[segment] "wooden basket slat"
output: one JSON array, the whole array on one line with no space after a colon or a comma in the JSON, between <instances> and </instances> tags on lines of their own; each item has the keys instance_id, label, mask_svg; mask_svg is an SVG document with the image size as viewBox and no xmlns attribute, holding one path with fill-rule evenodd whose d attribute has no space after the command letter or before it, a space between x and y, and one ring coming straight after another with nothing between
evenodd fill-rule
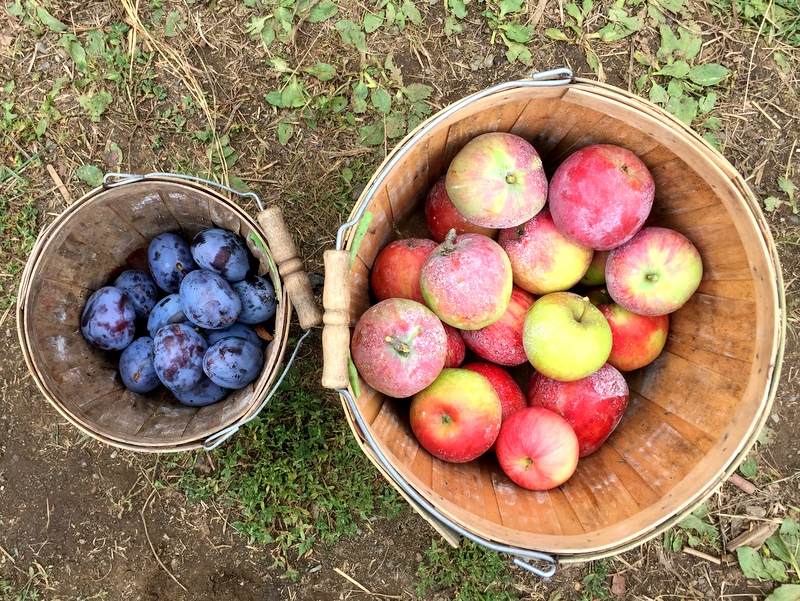
<instances>
[{"instance_id":1,"label":"wooden basket slat","mask_svg":"<svg viewBox=\"0 0 800 601\"><path fill-rule=\"evenodd\" d=\"M370 222L358 244L355 254L370 270L379 251L396 237L393 227L395 220L390 199L385 189L373 199L374 204L369 216ZM353 249L350 251L352 257Z\"/></svg>"},{"instance_id":2,"label":"wooden basket slat","mask_svg":"<svg viewBox=\"0 0 800 601\"><path fill-rule=\"evenodd\" d=\"M59 234L49 241L49 247L57 246L56 256L51 258L42 268L42 279L53 280L86 288L93 291L101 287L107 283L108 275L120 265L115 258L104 252L98 251L80 241L71 235L64 237Z\"/></svg>"},{"instance_id":3,"label":"wooden basket slat","mask_svg":"<svg viewBox=\"0 0 800 601\"><path fill-rule=\"evenodd\" d=\"M732 280L713 280L705 279L701 281L697 291L702 294L713 296L720 298L728 298L752 302L756 301L755 289L752 279Z\"/></svg>"},{"instance_id":4,"label":"wooden basket slat","mask_svg":"<svg viewBox=\"0 0 800 601\"><path fill-rule=\"evenodd\" d=\"M351 293L349 311L351 325L354 326L362 314L373 304L373 300L369 293L370 287L370 270L358 256L351 265L350 278Z\"/></svg>"},{"instance_id":5,"label":"wooden basket slat","mask_svg":"<svg viewBox=\"0 0 800 601\"><path fill-rule=\"evenodd\" d=\"M196 409L193 408L189 411L183 406L173 401L161 404L148 420L143 424L135 434L137 439L146 439L151 438L155 440L161 440L165 438L172 439L180 438L184 435L186 428L196 413Z\"/></svg>"},{"instance_id":6,"label":"wooden basket slat","mask_svg":"<svg viewBox=\"0 0 800 601\"><path fill-rule=\"evenodd\" d=\"M62 372L52 372L53 380L57 385L59 391L71 401L66 406L72 408L81 408L88 405L93 401L107 394L124 390L124 386L113 364L104 364L97 361L68 369Z\"/></svg>"},{"instance_id":7,"label":"wooden basket slat","mask_svg":"<svg viewBox=\"0 0 800 601\"><path fill-rule=\"evenodd\" d=\"M117 266L124 264L132 249L147 247L148 241L138 231L130 228L109 206L97 206L91 211L85 211L76 216L74 225L70 235L86 247L104 252L114 259Z\"/></svg>"},{"instance_id":8,"label":"wooden basket slat","mask_svg":"<svg viewBox=\"0 0 800 601\"><path fill-rule=\"evenodd\" d=\"M648 411L657 419L666 424L703 453L709 453L719 438L711 435L685 420L681 417L671 412L665 412L663 408L637 393L636 391L630 391L630 396L629 403L635 407L637 412Z\"/></svg>"},{"instance_id":9,"label":"wooden basket slat","mask_svg":"<svg viewBox=\"0 0 800 601\"><path fill-rule=\"evenodd\" d=\"M569 480L560 488L572 506L586 531L592 531L621 521L639 510L640 506L631 494L620 481L612 467L604 464L598 451L580 460L578 468Z\"/></svg>"},{"instance_id":10,"label":"wooden basket slat","mask_svg":"<svg viewBox=\"0 0 800 601\"><path fill-rule=\"evenodd\" d=\"M546 171L550 172L557 165L557 157L551 157L552 150L558 146L571 131L578 131L574 128L580 123L587 126L601 119L602 115L596 112L589 113L581 107L574 106L561 103L555 104L551 101L539 108L540 114L539 118L531 122L523 129L521 125L515 126L515 132L523 132L522 136L530 141L542 157L545 165Z\"/></svg>"},{"instance_id":11,"label":"wooden basket slat","mask_svg":"<svg viewBox=\"0 0 800 601\"><path fill-rule=\"evenodd\" d=\"M492 460L494 452L490 451L483 457L478 460L477 472L481 481L481 491L483 496L482 500L484 511L484 517L489 521L499 525L503 523L503 517L501 514L494 488L494 476L497 465L496 461Z\"/></svg>"},{"instance_id":12,"label":"wooden basket slat","mask_svg":"<svg viewBox=\"0 0 800 601\"><path fill-rule=\"evenodd\" d=\"M371 387L359 376L358 381L361 394L356 400L359 410L367 424L372 424L381 411L385 410L393 412L399 411L394 405L397 401L388 398ZM385 409L383 405L388 405Z\"/></svg>"},{"instance_id":13,"label":"wooden basket slat","mask_svg":"<svg viewBox=\"0 0 800 601\"><path fill-rule=\"evenodd\" d=\"M488 516L484 500L484 481L481 477L478 461L470 464L448 463L434 457L432 461L433 468L432 473L433 478L432 489L434 493L452 501L457 501L460 510L486 520Z\"/></svg>"},{"instance_id":14,"label":"wooden basket slat","mask_svg":"<svg viewBox=\"0 0 800 601\"><path fill-rule=\"evenodd\" d=\"M596 473L601 474L611 474L617 479L640 509L650 506L658 502L660 496L645 479L629 465L611 444L604 444L594 453L590 456Z\"/></svg>"},{"instance_id":15,"label":"wooden basket slat","mask_svg":"<svg viewBox=\"0 0 800 601\"><path fill-rule=\"evenodd\" d=\"M105 202L108 206L121 209L116 211L120 221L129 225L132 230L138 231L145 240L150 240L157 235L166 231L180 232L180 225L173 217L169 209L165 204L159 192L163 185L152 182L144 181L136 183L136 188L132 190L129 185L111 188L103 192ZM129 212L122 211L121 207L129 207Z\"/></svg>"},{"instance_id":16,"label":"wooden basket slat","mask_svg":"<svg viewBox=\"0 0 800 601\"><path fill-rule=\"evenodd\" d=\"M492 474L494 495L503 526L525 532L540 532L546 535L579 534L585 532L575 514L569 510L558 513L552 495L545 492L526 491L516 486L499 470L493 470ZM561 500L563 505L568 505L565 500ZM562 520L562 514L567 517Z\"/></svg>"},{"instance_id":17,"label":"wooden basket slat","mask_svg":"<svg viewBox=\"0 0 800 601\"><path fill-rule=\"evenodd\" d=\"M196 412L187 425L183 433L185 436L198 437L210 429L215 430L221 430L224 426L224 405L217 403L202 407L197 408Z\"/></svg>"},{"instance_id":18,"label":"wooden basket slat","mask_svg":"<svg viewBox=\"0 0 800 601\"><path fill-rule=\"evenodd\" d=\"M416 455L420 450L420 445L412 434L405 413L387 409L385 402L381 410L370 423L373 434L384 441L385 447L397 460L406 465L412 464ZM404 436L392 436L393 432L404 433Z\"/></svg>"},{"instance_id":19,"label":"wooden basket slat","mask_svg":"<svg viewBox=\"0 0 800 601\"><path fill-rule=\"evenodd\" d=\"M647 398L667 411L675 414L712 436L722 434L736 408L730 404L729 400L732 395L738 397L743 393L746 383L718 374L703 366L692 363L667 351L663 351L649 367L648 371L640 370L630 373L628 377L630 389ZM659 382L670 382L669 388L659 384Z\"/></svg>"},{"instance_id":20,"label":"wooden basket slat","mask_svg":"<svg viewBox=\"0 0 800 601\"><path fill-rule=\"evenodd\" d=\"M607 441L658 495L663 496L668 492L696 466L704 456L703 452L678 431L655 414L644 409L633 394L627 411L613 436Z\"/></svg>"},{"instance_id":21,"label":"wooden basket slat","mask_svg":"<svg viewBox=\"0 0 800 601\"><path fill-rule=\"evenodd\" d=\"M133 441L144 423L151 419L161 405L169 401L167 391L146 395L138 394L126 389L122 389L95 399L81 407L82 411L78 416L82 423L91 425L92 429L126 441Z\"/></svg>"},{"instance_id":22,"label":"wooden basket slat","mask_svg":"<svg viewBox=\"0 0 800 601\"><path fill-rule=\"evenodd\" d=\"M42 279L36 282L36 294L41 295L41 302L35 307L33 317L35 323L47 323L47 328L60 327L70 328L74 331L77 323L79 325L83 306L94 290L57 280Z\"/></svg>"},{"instance_id":23,"label":"wooden basket slat","mask_svg":"<svg viewBox=\"0 0 800 601\"><path fill-rule=\"evenodd\" d=\"M449 161L445 156L444 148L446 148L448 133L446 129L442 128L441 130L434 132L425 139L420 145L424 147L424 156L427 168L428 184L430 188L440 176L444 174Z\"/></svg>"},{"instance_id":24,"label":"wooden basket slat","mask_svg":"<svg viewBox=\"0 0 800 601\"><path fill-rule=\"evenodd\" d=\"M408 467L408 471L412 476L408 479L413 479L416 486L421 487L417 489L431 491L433 484L433 458L429 453L421 451L415 455L413 462Z\"/></svg>"},{"instance_id":25,"label":"wooden basket slat","mask_svg":"<svg viewBox=\"0 0 800 601\"><path fill-rule=\"evenodd\" d=\"M159 193L173 218L180 226L184 236L190 241L199 231L214 226L211 213L209 209L209 200L207 196L197 193L192 189L161 187Z\"/></svg>"}]
</instances>

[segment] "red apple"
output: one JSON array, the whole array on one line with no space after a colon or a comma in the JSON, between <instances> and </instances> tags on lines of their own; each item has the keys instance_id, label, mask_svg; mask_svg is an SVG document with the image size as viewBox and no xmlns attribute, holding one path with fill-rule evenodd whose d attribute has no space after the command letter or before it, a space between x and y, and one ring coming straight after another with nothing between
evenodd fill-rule
<instances>
[{"instance_id":1,"label":"red apple","mask_svg":"<svg viewBox=\"0 0 800 601\"><path fill-rule=\"evenodd\" d=\"M523 223L538 213L545 204L548 184L541 159L536 150L528 141L512 133L492 132L479 135L472 139L458 152L449 165L446 175L446 190L451 200L461 214L472 223L489 228L508 228Z\"/></svg>"},{"instance_id":2,"label":"red apple","mask_svg":"<svg viewBox=\"0 0 800 601\"><path fill-rule=\"evenodd\" d=\"M549 204L554 221L562 232L580 244L595 250L609 250L626 242L642 227L652 208L655 189L653 177L644 162L628 149L613 144L595 144L583 148L570 155L555 171L550 181Z\"/></svg>"},{"instance_id":3,"label":"red apple","mask_svg":"<svg viewBox=\"0 0 800 601\"><path fill-rule=\"evenodd\" d=\"M487 378L473 371L461 368L445 368L432 384L413 396L410 408L410 425L421 446L434 456L445 461L456 463L468 462L480 456L492 446L500 430L502 414L501 404L497 393Z\"/></svg>"},{"instance_id":4,"label":"red apple","mask_svg":"<svg viewBox=\"0 0 800 601\"><path fill-rule=\"evenodd\" d=\"M540 491L548 490L561 485L571 477L577 467L579 456L579 446L577 437L573 429L562 416L552 411L538 407L527 407L512 414L502 425L495 446L495 452L501 469L513 482L526 489Z\"/></svg>"},{"instance_id":5,"label":"red apple","mask_svg":"<svg viewBox=\"0 0 800 601\"><path fill-rule=\"evenodd\" d=\"M465 330L461 332L461 336L467 347L483 359L503 366L516 366L525 363L527 359L522 340L523 327L527 311L537 298L519 287L513 286L509 303L503 315L495 322L483 328L476 330Z\"/></svg>"},{"instance_id":6,"label":"red apple","mask_svg":"<svg viewBox=\"0 0 800 601\"><path fill-rule=\"evenodd\" d=\"M612 348L607 362L620 371L625 372L631 371L648 365L660 354L664 347L668 337L670 320L669 315L653 316L646 316L633 313L613 302L596 305L601 313L606 317L612 332Z\"/></svg>"},{"instance_id":7,"label":"red apple","mask_svg":"<svg viewBox=\"0 0 800 601\"><path fill-rule=\"evenodd\" d=\"M424 210L426 222L433 238L440 243L444 241L450 229L455 229L457 235L468 233L479 233L495 239L499 230L491 228L487 228L471 223L457 209L448 196L445 184L445 176L441 176L431 188L427 196Z\"/></svg>"},{"instance_id":8,"label":"red apple","mask_svg":"<svg viewBox=\"0 0 800 601\"><path fill-rule=\"evenodd\" d=\"M501 421L505 421L510 415L521 409L527 407L527 399L525 394L511 375L504 369L500 366L492 363L484 362L471 362L463 365L463 368L473 371L482 375L488 379L497 393L499 397L501 405ZM494 450L494 444L490 449Z\"/></svg>"},{"instance_id":9,"label":"red apple","mask_svg":"<svg viewBox=\"0 0 800 601\"><path fill-rule=\"evenodd\" d=\"M443 323L447 338L448 343L447 354L444 366L448 368L460 367L465 360L466 352L466 346L460 331L458 329Z\"/></svg>"},{"instance_id":10,"label":"red apple","mask_svg":"<svg viewBox=\"0 0 800 601\"><path fill-rule=\"evenodd\" d=\"M612 336L610 328L604 316L586 297L581 297L571 292L553 292L537 299L527 313L523 329L523 345L529 360L535 369L551 378L567 381L584 378L599 368L607 361L612 345Z\"/></svg>"},{"instance_id":11,"label":"red apple","mask_svg":"<svg viewBox=\"0 0 800 601\"><path fill-rule=\"evenodd\" d=\"M390 298L405 298L425 304L420 289L419 278L422 265L432 251L436 248L437 244L434 240L423 238L406 238L390 242L377 255L373 264L371 275L371 285L377 300L384 300Z\"/></svg>"},{"instance_id":12,"label":"red apple","mask_svg":"<svg viewBox=\"0 0 800 601\"><path fill-rule=\"evenodd\" d=\"M526 222L516 227L501 229L498 238L498 243L506 252L511 263L515 284L533 294L541 295L556 291L562 291L570 289L584 276L592 261L593 251L575 242L563 234L556 226L548 209L544 208L536 215Z\"/></svg>"},{"instance_id":13,"label":"red apple","mask_svg":"<svg viewBox=\"0 0 800 601\"><path fill-rule=\"evenodd\" d=\"M411 396L432 383L443 369L447 353L447 337L443 325L433 312L425 306L413 300L393 298L381 301L364 312L355 326L351 342L351 357L360 374L369 385L388 396L400 398Z\"/></svg>"},{"instance_id":14,"label":"red apple","mask_svg":"<svg viewBox=\"0 0 800 601\"><path fill-rule=\"evenodd\" d=\"M616 303L634 313L653 316L672 313L685 304L698 288L703 274L703 266L700 254L692 242L676 230L660 227L646 227L641 230L628 242L610 252L606 266L606 287L610 296Z\"/></svg>"},{"instance_id":15,"label":"red apple","mask_svg":"<svg viewBox=\"0 0 800 601\"><path fill-rule=\"evenodd\" d=\"M457 237L452 229L445 240L434 250L422 266L420 277L420 284L423 297L426 303L443 322L463 330L469 330L482 328L498 320L506 310L512 293L513 279L511 266L504 250L492 239L480 234L463 234Z\"/></svg>"},{"instance_id":16,"label":"red apple","mask_svg":"<svg viewBox=\"0 0 800 601\"><path fill-rule=\"evenodd\" d=\"M606 364L595 372L588 376L579 380L568 382L559 381L537 373L530 381L528 392L528 404L532 407L539 407L553 411L560 415L572 426L578 439L580 450L579 457L585 457L598 449L617 426L627 406L629 394L627 382L619 371L610 365Z\"/></svg>"}]
</instances>

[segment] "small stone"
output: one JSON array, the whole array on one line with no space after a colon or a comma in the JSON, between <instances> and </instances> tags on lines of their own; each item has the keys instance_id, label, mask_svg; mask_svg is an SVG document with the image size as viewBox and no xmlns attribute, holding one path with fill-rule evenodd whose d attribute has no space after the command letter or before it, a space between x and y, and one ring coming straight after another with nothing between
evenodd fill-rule
<instances>
[{"instance_id":1,"label":"small stone","mask_svg":"<svg viewBox=\"0 0 800 601\"><path fill-rule=\"evenodd\" d=\"M762 518L766 517L766 511L764 508L757 506L746 506L745 509L747 512L747 514L753 517Z\"/></svg>"}]
</instances>

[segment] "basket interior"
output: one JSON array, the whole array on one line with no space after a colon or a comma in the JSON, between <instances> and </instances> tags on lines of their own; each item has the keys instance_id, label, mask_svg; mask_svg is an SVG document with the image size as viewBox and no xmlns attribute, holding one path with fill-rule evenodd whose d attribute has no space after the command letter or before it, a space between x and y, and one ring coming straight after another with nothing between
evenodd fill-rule
<instances>
[{"instance_id":1,"label":"basket interior","mask_svg":"<svg viewBox=\"0 0 800 601\"><path fill-rule=\"evenodd\" d=\"M626 375L631 391L628 409L616 430L599 451L581 460L575 474L565 485L547 492L529 492L511 483L491 455L466 464L450 464L434 458L417 444L407 420L409 400L389 399L360 380L357 406L384 452L403 478L445 515L468 530L491 541L565 555L598 553L651 536L657 527L705 497L752 443L772 399L771 385L775 358L782 341L771 240L763 233L733 168L686 130L648 104L601 87L581 84L557 88L526 88L497 93L467 104L412 136L393 166L377 173L361 197L369 199L357 236L354 229L347 245L356 256L350 274L351 326L374 301L369 288L369 270L380 248L399 236L426 235L422 211L428 188L444 173L452 157L471 137L487 131L511 131L531 141L542 156L548 175L573 151L593 143L615 143L635 151L649 167L656 182L656 200L647 224L675 228L695 243L704 259L704 278L696 295L671 317L670 337L662 355L651 365Z\"/></svg>"},{"instance_id":2,"label":"basket interior","mask_svg":"<svg viewBox=\"0 0 800 601\"><path fill-rule=\"evenodd\" d=\"M143 180L91 193L70 207L42 234L30 258L21 290L21 334L24 352L31 371L46 397L65 417L90 435L115 445L138 450L171 451L200 446L205 438L250 414L275 377L286 345L291 307L263 238L254 222L238 206L197 186L166 180ZM191 239L198 231L215 225L239 233L260 263L259 273L271 275L279 300L277 315L265 326L274 337L265 350L265 363L259 378L245 388L233 392L223 401L202 408L181 405L163 386L145 395L126 390L118 373L118 354L99 351L90 346L79 331L80 315L87 298L98 288L108 284L124 269L146 267L148 241L162 232L173 232Z\"/></svg>"}]
</instances>

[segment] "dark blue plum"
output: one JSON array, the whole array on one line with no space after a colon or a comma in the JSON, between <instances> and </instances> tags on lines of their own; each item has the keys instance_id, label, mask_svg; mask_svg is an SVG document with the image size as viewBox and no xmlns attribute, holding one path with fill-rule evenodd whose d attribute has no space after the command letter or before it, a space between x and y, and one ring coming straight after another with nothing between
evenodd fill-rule
<instances>
[{"instance_id":1,"label":"dark blue plum","mask_svg":"<svg viewBox=\"0 0 800 601\"><path fill-rule=\"evenodd\" d=\"M152 239L148 247L148 264L154 280L161 289L169 293L178 293L181 282L187 273L198 268L192 256L190 246L181 236L167 232L159 235Z\"/></svg>"},{"instance_id":2,"label":"dark blue plum","mask_svg":"<svg viewBox=\"0 0 800 601\"><path fill-rule=\"evenodd\" d=\"M221 400L229 394L230 390L219 386L208 378L205 375L198 384L186 391L172 391L177 400L182 404L190 406L200 407L212 404Z\"/></svg>"},{"instance_id":3,"label":"dark blue plum","mask_svg":"<svg viewBox=\"0 0 800 601\"><path fill-rule=\"evenodd\" d=\"M190 246L193 258L199 267L215 272L228 281L233 282L244 279L248 273L250 256L245 244L239 236L230 231L219 228L209 228L198 233L193 239Z\"/></svg>"},{"instance_id":4,"label":"dark blue plum","mask_svg":"<svg viewBox=\"0 0 800 601\"><path fill-rule=\"evenodd\" d=\"M241 310L241 301L228 282L216 273L205 269L199 269L188 274L181 283L179 295L182 309L187 319L198 326L208 329L224 329L236 321Z\"/></svg>"},{"instance_id":5,"label":"dark blue plum","mask_svg":"<svg viewBox=\"0 0 800 601\"><path fill-rule=\"evenodd\" d=\"M81 332L88 342L99 349L112 351L125 349L134 339L136 328L136 316L133 304L121 290L112 286L105 286L93 292L87 300L81 315Z\"/></svg>"},{"instance_id":6,"label":"dark blue plum","mask_svg":"<svg viewBox=\"0 0 800 601\"><path fill-rule=\"evenodd\" d=\"M203 377L203 357L207 348L207 344L204 338L195 330L185 324L170 324L159 329L154 338L154 366L160 380L169 388L174 391L185 391L190 389L201 381Z\"/></svg>"},{"instance_id":7,"label":"dark blue plum","mask_svg":"<svg viewBox=\"0 0 800 601\"><path fill-rule=\"evenodd\" d=\"M246 324L259 324L273 317L276 313L277 303L274 287L270 280L261 276L253 276L231 284L241 301L241 311L237 321Z\"/></svg>"},{"instance_id":8,"label":"dark blue plum","mask_svg":"<svg viewBox=\"0 0 800 601\"><path fill-rule=\"evenodd\" d=\"M206 334L206 339L209 346L224 338L236 337L245 339L260 347L263 343L262 340L251 326L240 322L236 322L223 330L209 330Z\"/></svg>"},{"instance_id":9,"label":"dark blue plum","mask_svg":"<svg viewBox=\"0 0 800 601\"><path fill-rule=\"evenodd\" d=\"M158 298L158 287L152 278L144 272L140 270L126 270L117 277L113 285L121 290L126 294L133 305L138 318L146 319L157 302Z\"/></svg>"},{"instance_id":10,"label":"dark blue plum","mask_svg":"<svg viewBox=\"0 0 800 601\"><path fill-rule=\"evenodd\" d=\"M212 381L222 387L239 390L257 378L262 368L264 359L259 347L244 339L232 337L220 340L209 347L203 359L203 371Z\"/></svg>"},{"instance_id":11,"label":"dark blue plum","mask_svg":"<svg viewBox=\"0 0 800 601\"><path fill-rule=\"evenodd\" d=\"M154 366L154 349L153 338L145 336L136 339L122 351L119 362L119 371L124 384L129 389L138 393L148 393L162 384Z\"/></svg>"},{"instance_id":12,"label":"dark blue plum","mask_svg":"<svg viewBox=\"0 0 800 601\"><path fill-rule=\"evenodd\" d=\"M162 298L152 309L148 318L147 327L149 333L151 337L155 337L156 333L163 326L175 323L183 323L187 320L182 308L179 295L175 293Z\"/></svg>"}]
</instances>

